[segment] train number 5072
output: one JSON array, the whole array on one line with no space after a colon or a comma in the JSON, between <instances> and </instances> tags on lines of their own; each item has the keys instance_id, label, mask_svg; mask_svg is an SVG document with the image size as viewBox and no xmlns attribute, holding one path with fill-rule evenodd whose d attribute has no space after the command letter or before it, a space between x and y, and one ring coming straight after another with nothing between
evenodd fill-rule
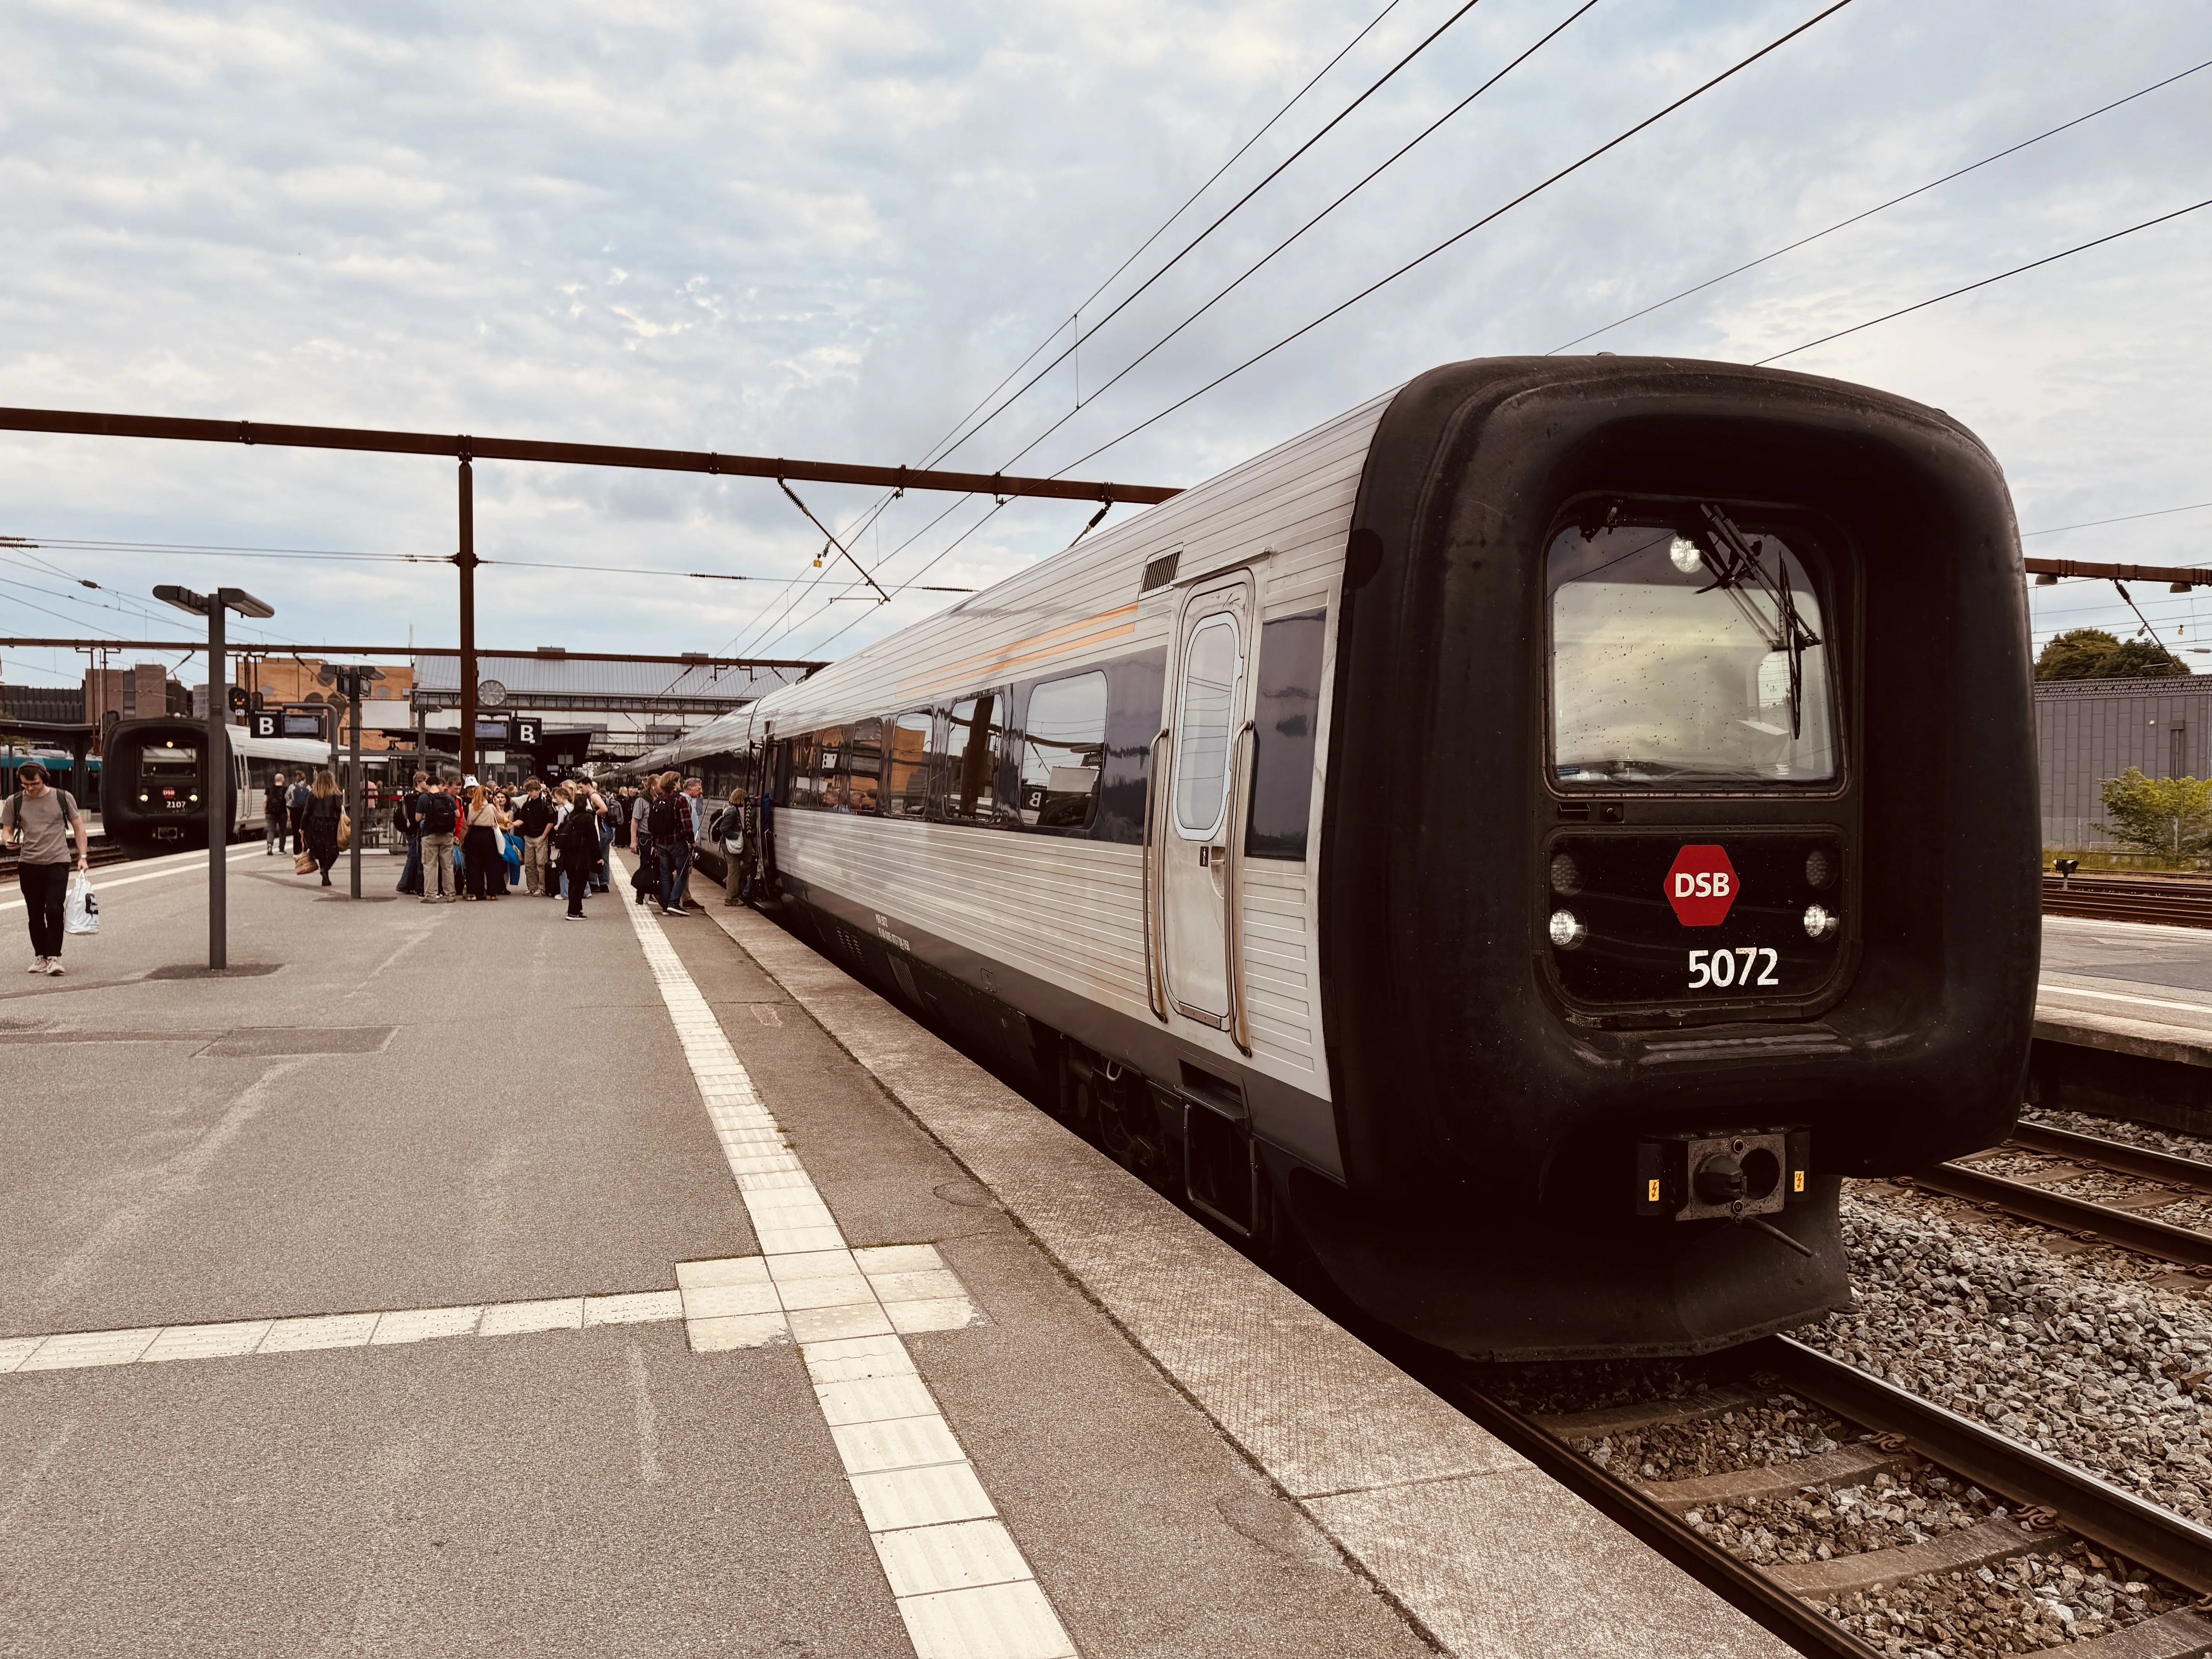
<instances>
[{"instance_id":1,"label":"train number 5072","mask_svg":"<svg viewBox=\"0 0 2212 1659\"><path fill-rule=\"evenodd\" d=\"M1689 989L1738 986L1778 987L1774 970L1778 964L1778 952L1771 947L1741 946L1730 949L1694 950L1688 952Z\"/></svg>"}]
</instances>

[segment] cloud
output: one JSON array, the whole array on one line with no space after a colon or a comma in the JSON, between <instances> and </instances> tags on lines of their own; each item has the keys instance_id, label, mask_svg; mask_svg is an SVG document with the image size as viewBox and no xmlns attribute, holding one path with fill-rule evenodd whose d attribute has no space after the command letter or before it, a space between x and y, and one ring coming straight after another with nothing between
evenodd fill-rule
<instances>
[{"instance_id":1,"label":"cloud","mask_svg":"<svg viewBox=\"0 0 2212 1659\"><path fill-rule=\"evenodd\" d=\"M419 5L46 0L0 13L0 191L10 232L0 305L0 402L917 462L1266 117L1380 8L1327 0L819 4ZM2113 15L2046 0L1860 1L1751 71L1085 470L1114 478L1191 483L1437 362L1545 349L2212 54L2212 20L2179 0L2143 0ZM1812 0L1607 0L1109 392L1103 381L1315 210L1569 12L1571 0L1489 0L956 457L998 467L1066 415L1020 465L1048 471L1106 442L1812 13ZM1788 361L1937 404L1978 428L2004 459L2027 526L2202 499L2209 213ZM487 556L759 573L761 585L487 568L481 611L486 643L708 649L746 638L777 653L854 647L951 599L908 592L880 612L830 599L847 580L812 569L821 537L767 483L479 465L478 547ZM2212 71L1592 343L1595 348L1749 360L2196 198ZM443 554L454 539L449 463L0 436L1 533ZM286 633L453 638L452 576L441 568L85 556L72 562L119 588L223 575L270 597ZM983 583L1063 545L1088 514L1066 504L969 505L915 537L949 502L911 496L860 534L885 580ZM1449 13L1444 0L1407 0L1105 298L1112 301ZM2183 518L2058 538L2074 556L2192 558L2211 525ZM821 487L808 501L834 524L857 521L870 494Z\"/></svg>"}]
</instances>

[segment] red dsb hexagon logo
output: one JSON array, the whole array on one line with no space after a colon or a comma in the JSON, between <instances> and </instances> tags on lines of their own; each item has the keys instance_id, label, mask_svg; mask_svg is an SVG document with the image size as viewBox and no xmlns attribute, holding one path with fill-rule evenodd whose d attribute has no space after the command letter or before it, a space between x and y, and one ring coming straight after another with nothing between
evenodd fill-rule
<instances>
[{"instance_id":1,"label":"red dsb hexagon logo","mask_svg":"<svg viewBox=\"0 0 2212 1659\"><path fill-rule=\"evenodd\" d=\"M1724 921L1740 890L1740 880L1723 846L1708 844L1682 846L1664 878L1665 896L1682 925L1693 927L1718 926Z\"/></svg>"}]
</instances>

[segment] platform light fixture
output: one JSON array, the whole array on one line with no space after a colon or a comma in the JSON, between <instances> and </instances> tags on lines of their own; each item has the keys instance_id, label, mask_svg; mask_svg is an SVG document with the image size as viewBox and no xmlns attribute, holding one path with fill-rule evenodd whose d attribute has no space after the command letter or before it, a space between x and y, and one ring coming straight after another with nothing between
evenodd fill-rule
<instances>
[{"instance_id":1,"label":"platform light fixture","mask_svg":"<svg viewBox=\"0 0 2212 1659\"><path fill-rule=\"evenodd\" d=\"M228 723L225 625L229 611L259 620L274 617L274 608L241 588L221 587L204 594L177 585L157 585L152 596L174 607L208 619L208 694L206 757L204 768L209 858L209 969L216 972L227 968L227 857L230 795L228 782L230 757Z\"/></svg>"}]
</instances>

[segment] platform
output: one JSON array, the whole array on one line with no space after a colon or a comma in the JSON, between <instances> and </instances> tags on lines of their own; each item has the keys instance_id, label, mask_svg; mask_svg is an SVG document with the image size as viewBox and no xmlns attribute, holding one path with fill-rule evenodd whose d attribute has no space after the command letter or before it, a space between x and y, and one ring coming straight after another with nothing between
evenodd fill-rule
<instances>
[{"instance_id":1,"label":"platform","mask_svg":"<svg viewBox=\"0 0 2212 1659\"><path fill-rule=\"evenodd\" d=\"M2033 1086L2036 1097L2050 1105L2118 1114L2198 1134L2212 1133L2212 930L2046 915L2043 924L2043 959L2036 1013Z\"/></svg>"},{"instance_id":2,"label":"platform","mask_svg":"<svg viewBox=\"0 0 2212 1659\"><path fill-rule=\"evenodd\" d=\"M0 1036L14 1083L0 1101L0 1589L10 1646L39 1652L746 1653L834 1656L1783 1654L1787 1650L1544 1477L1152 1192L762 917L730 909L665 922L611 895L576 926L546 900L432 907L390 895L387 860L361 904L298 878L255 845L231 854L231 973L204 974L204 854L135 866L103 882L103 933L67 945L65 979L31 978L0 952ZM0 935L21 946L19 904L0 907Z\"/></svg>"}]
</instances>

